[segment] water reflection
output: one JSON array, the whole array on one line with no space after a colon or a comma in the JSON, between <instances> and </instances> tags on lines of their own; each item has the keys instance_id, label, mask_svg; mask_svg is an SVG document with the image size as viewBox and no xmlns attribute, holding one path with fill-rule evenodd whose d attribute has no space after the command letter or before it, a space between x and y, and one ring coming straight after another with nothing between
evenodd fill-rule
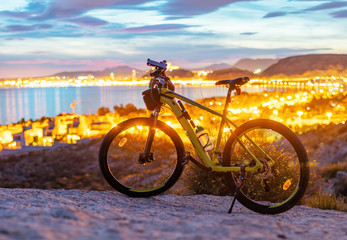
<instances>
[{"instance_id":1,"label":"water reflection","mask_svg":"<svg viewBox=\"0 0 347 240\"><path fill-rule=\"evenodd\" d=\"M69 113L73 111L70 106L72 102L81 100L81 102L75 106L76 113L81 114L95 114L98 108L102 106L108 107L112 112L114 105L126 104L131 103L138 107L145 108L141 93L148 87L144 86L113 86L111 87L77 87L55 88L4 88L0 89L0 125L18 122L23 118L26 120L31 119L37 119L44 116L49 117L55 116L63 112Z\"/></svg>"},{"instance_id":2,"label":"water reflection","mask_svg":"<svg viewBox=\"0 0 347 240\"><path fill-rule=\"evenodd\" d=\"M142 91L146 90L148 86L118 86L100 87L95 86L91 87L76 87L54 88L0 88L0 125L18 122L23 118L26 120L31 119L38 119L44 116L49 117L55 116L63 112L69 113L73 112L70 106L72 102L81 100L81 102L75 106L76 113L81 114L95 114L100 106L108 107L113 112L113 106L122 104L124 105L131 103L140 108L145 108L142 98ZM194 100L208 97L219 96L226 96L227 88L214 86L208 87L184 86L176 86L176 91L180 94L188 97ZM271 87L246 85L242 91L254 92L271 91L295 91L302 90L305 88L294 88L290 89L285 87L279 87L275 88Z\"/></svg>"}]
</instances>

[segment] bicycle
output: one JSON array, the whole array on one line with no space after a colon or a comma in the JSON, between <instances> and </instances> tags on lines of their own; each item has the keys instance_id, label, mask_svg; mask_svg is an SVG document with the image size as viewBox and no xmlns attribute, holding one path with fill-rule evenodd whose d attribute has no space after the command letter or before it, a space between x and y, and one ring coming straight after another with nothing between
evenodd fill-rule
<instances>
[{"instance_id":1,"label":"bicycle","mask_svg":"<svg viewBox=\"0 0 347 240\"><path fill-rule=\"evenodd\" d=\"M227 186L234 196L229 212L231 212L236 199L244 206L256 212L264 214L277 214L288 210L298 203L303 196L308 185L309 175L308 159L304 146L296 135L288 128L281 123L266 119L250 120L238 126L227 117L232 92L236 90L236 96L241 94L241 86L249 81L248 77L217 81L215 85L226 85L228 89L226 100L222 114L205 106L176 93L174 85L165 73L167 67L166 61L158 62L148 59L146 64L156 69L150 73L152 78L149 84L149 89L143 92L143 96L147 109L153 111L150 117L133 118L123 121L110 130L102 142L99 153L99 163L102 174L110 185L118 191L132 197L149 197L162 193L172 187L180 177L184 167L188 162L192 162L202 169L212 172L222 172ZM183 101L221 118L218 134L214 148L205 131L197 134L197 127L182 103ZM174 129L165 123L158 119L160 110L164 105L170 108L190 140L200 160L195 159L185 149L182 139ZM220 150L223 131L225 124L229 127L230 135L225 144L223 151Z\"/></svg>"}]
</instances>

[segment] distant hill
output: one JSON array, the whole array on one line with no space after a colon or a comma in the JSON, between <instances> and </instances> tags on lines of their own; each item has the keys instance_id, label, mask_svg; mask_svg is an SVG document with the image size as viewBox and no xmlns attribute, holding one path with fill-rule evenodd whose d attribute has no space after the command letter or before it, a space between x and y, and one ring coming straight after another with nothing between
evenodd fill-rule
<instances>
[{"instance_id":1,"label":"distant hill","mask_svg":"<svg viewBox=\"0 0 347 240\"><path fill-rule=\"evenodd\" d=\"M193 78L194 76L193 72L189 70L181 68L179 69L170 71L166 71L166 75L171 78ZM141 77L150 77L150 71L146 71L146 73Z\"/></svg>"},{"instance_id":2,"label":"distant hill","mask_svg":"<svg viewBox=\"0 0 347 240\"><path fill-rule=\"evenodd\" d=\"M61 76L59 77L65 76L74 77L92 75L96 77L102 77L109 76L110 74L110 72L114 72L116 78L117 77L127 77L132 75L132 70L135 68L132 68L128 66L116 66L118 67L105 68L104 70L100 71L82 71L66 72L62 72L54 74L53 76ZM135 69L138 73L139 76L144 72L136 69Z\"/></svg>"},{"instance_id":3,"label":"distant hill","mask_svg":"<svg viewBox=\"0 0 347 240\"><path fill-rule=\"evenodd\" d=\"M167 76L175 78L175 77L178 78L190 78L194 77L194 74L189 70L183 69L179 68L181 69L174 70L170 72L171 71L168 71L166 72Z\"/></svg>"},{"instance_id":4,"label":"distant hill","mask_svg":"<svg viewBox=\"0 0 347 240\"><path fill-rule=\"evenodd\" d=\"M239 77L252 77L253 75L253 73L249 71L236 68L232 67L232 68L223 69L214 71L214 72L207 75L207 79L214 80L218 80L231 79Z\"/></svg>"},{"instance_id":5,"label":"distant hill","mask_svg":"<svg viewBox=\"0 0 347 240\"><path fill-rule=\"evenodd\" d=\"M212 70L212 71L224 69L232 67L231 66L231 65L224 63L216 63L218 64L213 64L205 67L201 69L204 70ZM201 70L200 68L199 70Z\"/></svg>"},{"instance_id":6,"label":"distant hill","mask_svg":"<svg viewBox=\"0 0 347 240\"><path fill-rule=\"evenodd\" d=\"M269 77L269 76L280 75L292 76L297 75L308 75L316 73L321 73L325 71L329 71L334 72L338 74L343 72L347 70L347 54L312 54L308 55L303 55L284 58L280 60L275 64L263 71L262 76Z\"/></svg>"},{"instance_id":7,"label":"distant hill","mask_svg":"<svg viewBox=\"0 0 347 240\"><path fill-rule=\"evenodd\" d=\"M93 75L97 72L93 71L76 71L72 72L61 72L51 75L52 76L57 76L62 77L67 76L73 78L77 78L79 76L84 76Z\"/></svg>"},{"instance_id":8,"label":"distant hill","mask_svg":"<svg viewBox=\"0 0 347 240\"><path fill-rule=\"evenodd\" d=\"M335 75L346 76L347 74L347 54L312 54L308 55L293 56L281 59L242 59L232 66L225 63L218 63L194 70L213 70L214 72L208 75L208 79L228 79L241 76L253 76L253 71L258 68L262 70L261 76L266 77L275 76L280 77L284 76L297 77L306 77ZM66 71L57 73L49 76L55 76L76 78L80 76L85 76L92 75L98 78L103 77L108 77L112 71L116 77L128 77L132 75L132 71L134 68L124 65L122 66L112 67L99 71ZM185 69L178 69L167 73L170 77L185 78L189 78L194 76L191 70ZM149 70L146 71L135 69L137 77L149 76Z\"/></svg>"},{"instance_id":9,"label":"distant hill","mask_svg":"<svg viewBox=\"0 0 347 240\"><path fill-rule=\"evenodd\" d=\"M106 74L106 76L109 76L110 72L114 72L115 76L122 76L126 77L127 76L131 76L132 74L132 70L135 68L132 68L128 66L116 66L118 67L113 67L104 69L101 73L104 74ZM136 71L140 71L136 69L135 69Z\"/></svg>"},{"instance_id":10,"label":"distant hill","mask_svg":"<svg viewBox=\"0 0 347 240\"><path fill-rule=\"evenodd\" d=\"M232 66L243 70L247 70L253 72L257 69L265 70L266 69L270 66L278 62L281 59L254 59L244 58L246 59L241 59L235 64Z\"/></svg>"}]
</instances>

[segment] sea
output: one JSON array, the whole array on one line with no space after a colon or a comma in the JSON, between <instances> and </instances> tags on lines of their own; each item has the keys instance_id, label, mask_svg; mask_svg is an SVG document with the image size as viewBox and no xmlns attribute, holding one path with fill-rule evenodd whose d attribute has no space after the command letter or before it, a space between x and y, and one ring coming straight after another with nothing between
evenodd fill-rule
<instances>
[{"instance_id":1,"label":"sea","mask_svg":"<svg viewBox=\"0 0 347 240\"><path fill-rule=\"evenodd\" d=\"M53 117L62 113L72 113L72 108L70 105L75 102L75 112L78 114L95 114L100 107L108 107L112 112L115 105L121 106L121 104L125 105L130 103L134 105L138 108L146 108L142 96L142 92L149 88L146 86L87 86L85 87L58 87L36 88L0 88L0 125L7 125L11 123L16 123L22 119L27 120L31 119L34 120L44 117ZM177 85L176 92L189 98L194 100L216 96L226 96L227 92L227 88L222 86L211 86ZM247 85L242 90L249 92L276 91L286 91L289 89L257 86Z\"/></svg>"}]
</instances>

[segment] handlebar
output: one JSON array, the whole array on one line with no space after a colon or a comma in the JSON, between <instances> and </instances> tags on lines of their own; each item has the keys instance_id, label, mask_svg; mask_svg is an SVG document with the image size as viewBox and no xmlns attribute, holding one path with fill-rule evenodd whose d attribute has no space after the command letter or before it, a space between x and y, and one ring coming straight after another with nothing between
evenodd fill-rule
<instances>
[{"instance_id":1,"label":"handlebar","mask_svg":"<svg viewBox=\"0 0 347 240\"><path fill-rule=\"evenodd\" d=\"M165 60L162 62L157 62L153 60L149 59L147 59L147 65L150 66L156 67L164 69L168 68L167 67L166 60Z\"/></svg>"},{"instance_id":2,"label":"handlebar","mask_svg":"<svg viewBox=\"0 0 347 240\"><path fill-rule=\"evenodd\" d=\"M151 75L149 76L153 77L150 82L149 87L151 89L153 89L153 84L158 83L162 87L167 87L169 90L174 91L175 91L175 87L173 83L171 82L170 78L165 75L165 70L166 72L167 68L166 60L161 61L163 62L159 62L149 59L147 59L147 65L150 66L154 67L157 69L149 74Z\"/></svg>"},{"instance_id":3,"label":"handlebar","mask_svg":"<svg viewBox=\"0 0 347 240\"><path fill-rule=\"evenodd\" d=\"M166 60L164 60L161 62L157 62L153 60L149 59L147 59L147 65L150 66L155 67L155 71L151 72L149 76L156 77L160 75L164 75L165 77L165 72L167 68Z\"/></svg>"}]
</instances>

